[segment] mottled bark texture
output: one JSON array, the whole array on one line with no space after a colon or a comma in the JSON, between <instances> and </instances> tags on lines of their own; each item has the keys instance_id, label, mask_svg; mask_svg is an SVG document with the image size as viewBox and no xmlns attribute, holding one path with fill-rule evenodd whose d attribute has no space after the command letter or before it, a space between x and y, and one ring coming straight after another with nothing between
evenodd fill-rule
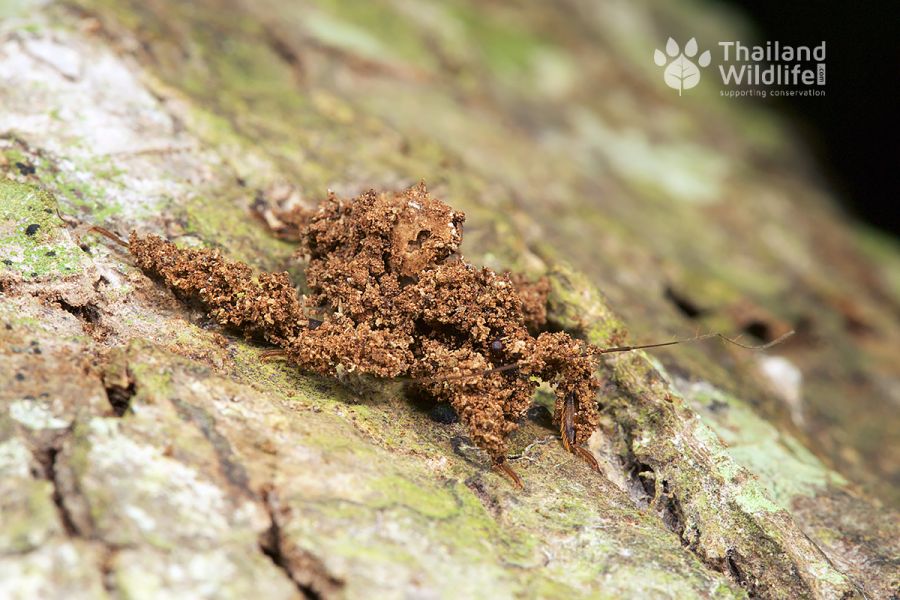
<instances>
[{"instance_id":1,"label":"mottled bark texture","mask_svg":"<svg viewBox=\"0 0 900 600\"><path fill-rule=\"evenodd\" d=\"M705 81L680 97L664 84L651 55L667 36L713 40L746 37L739 22L689 3L382 1L377 2L169 1L31 3L0 3L0 597L657 597L890 598L898 590L898 323L900 256L895 245L842 216L793 131L766 107L720 98ZM708 328L767 340L796 328L793 340L763 355L711 343L609 357L600 365L599 425L587 444L603 473L563 450L552 422L553 391L543 387L509 443L509 461L526 483L520 491L495 470L453 416L401 383L314 377L264 357L264 346L222 326L141 273L131 255L87 227L158 235L183 247L210 247L259 271L288 272L305 287L292 242L276 238L253 214L274 218L274 210L377 190L399 190L425 179L431 192L469 217L463 252L472 263L549 280L548 327L602 346L613 340L653 341Z\"/></svg>"}]
</instances>

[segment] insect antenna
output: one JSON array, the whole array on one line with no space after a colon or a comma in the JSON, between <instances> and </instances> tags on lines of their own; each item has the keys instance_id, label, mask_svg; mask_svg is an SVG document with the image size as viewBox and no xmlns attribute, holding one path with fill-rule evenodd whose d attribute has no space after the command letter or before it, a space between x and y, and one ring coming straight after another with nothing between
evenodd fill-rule
<instances>
[{"instance_id":1,"label":"insect antenna","mask_svg":"<svg viewBox=\"0 0 900 600\"><path fill-rule=\"evenodd\" d=\"M725 342L747 350L758 351L764 350L780 344L796 332L792 330L774 340L760 345L750 345L739 342L736 338L731 338L721 333L716 332L698 335L690 338L679 339L666 342L637 345L621 346L606 348L600 348L592 349L588 354L601 354L625 352L641 349L646 349L663 347L686 343L690 343L704 340L717 338Z\"/></svg>"},{"instance_id":2,"label":"insect antenna","mask_svg":"<svg viewBox=\"0 0 900 600\"><path fill-rule=\"evenodd\" d=\"M94 232L104 236L122 247L129 248L129 243L116 234L106 228L95 225L90 225L85 230ZM56 216L68 226L76 229L76 231L85 231L84 227L88 224L73 216L65 215L56 206Z\"/></svg>"},{"instance_id":3,"label":"insect antenna","mask_svg":"<svg viewBox=\"0 0 900 600\"><path fill-rule=\"evenodd\" d=\"M791 330L772 341L758 345L750 345L739 342L737 338L732 338L717 332L698 335L693 337L655 343L635 345L619 346L604 348L592 347L580 356L587 356L616 353L628 352L636 350L658 348L688 343L692 343L709 339L719 339L726 343L745 349L753 351L762 351L783 343L786 339L794 335L795 331ZM521 361L515 362L475 372L449 375L440 375L414 379L415 382L434 382L451 381L480 376L484 377L494 373L508 371L516 369L520 366Z\"/></svg>"},{"instance_id":4,"label":"insect antenna","mask_svg":"<svg viewBox=\"0 0 900 600\"><path fill-rule=\"evenodd\" d=\"M120 237L114 233L102 227L96 226L91 226L89 230L97 233L106 237L112 241L123 247L128 248L129 244L124 240Z\"/></svg>"}]
</instances>

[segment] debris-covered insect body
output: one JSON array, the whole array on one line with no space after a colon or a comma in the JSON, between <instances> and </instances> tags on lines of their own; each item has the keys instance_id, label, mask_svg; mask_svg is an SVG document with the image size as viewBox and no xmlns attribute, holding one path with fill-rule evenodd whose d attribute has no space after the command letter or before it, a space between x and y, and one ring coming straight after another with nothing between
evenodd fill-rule
<instances>
[{"instance_id":1,"label":"debris-covered insect body","mask_svg":"<svg viewBox=\"0 0 900 600\"><path fill-rule=\"evenodd\" d=\"M286 358L301 369L330 377L346 370L385 378L408 377L436 400L450 402L468 428L474 442L516 480L505 461L506 439L523 417L541 380L551 383L557 391L556 416L566 449L590 457L581 447L598 422L595 394L599 386L589 345L564 333L531 334L545 324L548 284L472 266L458 254L465 216L430 195L422 184L401 192L366 193L349 201L332 195L314 211L297 209L283 216L282 235L300 240L298 254L305 262L309 296L299 296L286 273L258 273L242 263L225 258L219 250L182 249L154 235L131 235L127 246L143 272L160 279L182 299L198 302L217 322L262 338L281 349Z\"/></svg>"}]
</instances>

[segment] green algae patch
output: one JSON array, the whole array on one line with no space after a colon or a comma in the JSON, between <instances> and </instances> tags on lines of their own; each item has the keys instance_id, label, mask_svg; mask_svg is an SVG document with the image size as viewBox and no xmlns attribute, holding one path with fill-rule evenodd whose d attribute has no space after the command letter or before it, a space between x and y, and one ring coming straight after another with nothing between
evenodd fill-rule
<instances>
[{"instance_id":1,"label":"green algae patch","mask_svg":"<svg viewBox=\"0 0 900 600\"><path fill-rule=\"evenodd\" d=\"M782 508L770 499L762 485L754 481L749 481L740 486L738 491L734 494L734 499L743 512L751 515L766 512L776 512Z\"/></svg>"},{"instance_id":2,"label":"green algae patch","mask_svg":"<svg viewBox=\"0 0 900 600\"><path fill-rule=\"evenodd\" d=\"M494 75L511 84L524 80L530 82L532 77L536 72L541 52L549 52L553 47L543 39L521 27L517 27L502 15L491 15L488 11L480 10L476 11L464 6L459 6L449 12L456 18L456 23L463 28L470 42L476 42L473 46L481 50L481 55Z\"/></svg>"},{"instance_id":3,"label":"green algae patch","mask_svg":"<svg viewBox=\"0 0 900 600\"><path fill-rule=\"evenodd\" d=\"M454 517L459 512L459 506L453 494L447 489L426 489L422 486L415 484L405 477L393 475L376 480L372 485L373 498L366 503L373 508L393 506L402 506L430 519L442 520Z\"/></svg>"},{"instance_id":4,"label":"green algae patch","mask_svg":"<svg viewBox=\"0 0 900 600\"><path fill-rule=\"evenodd\" d=\"M49 481L32 479L29 474L29 463L34 459L25 443L16 437L4 438L15 435L12 425L4 413L0 418L0 458L0 473L5 479L0 485L0 491L4 500L3 511L3 518L0 522L0 548L4 552L27 552L43 544L48 538L61 532L61 527L53 501L53 486Z\"/></svg>"},{"instance_id":5,"label":"green algae patch","mask_svg":"<svg viewBox=\"0 0 900 600\"><path fill-rule=\"evenodd\" d=\"M172 387L172 375L169 370L159 369L157 365L147 362L138 361L128 362L128 369L135 380L140 382L140 394L149 398L168 395L171 391ZM136 345L129 349L132 353L140 351L141 345Z\"/></svg>"},{"instance_id":6,"label":"green algae patch","mask_svg":"<svg viewBox=\"0 0 900 600\"><path fill-rule=\"evenodd\" d=\"M662 568L651 564L640 566L625 565L603 575L603 590L598 597L604 600L611 600L621 598L678 598L682 599L711 597L716 598L745 598L745 594L724 585L719 585L710 597L700 593L697 589L681 578Z\"/></svg>"},{"instance_id":7,"label":"green algae patch","mask_svg":"<svg viewBox=\"0 0 900 600\"><path fill-rule=\"evenodd\" d=\"M409 21L380 3L361 2L357 3L332 0L316 0L324 12L305 15L304 24L316 38L323 43L361 57L390 64L400 64L404 62L426 68L434 67L434 60L428 50L424 34Z\"/></svg>"},{"instance_id":8,"label":"green algae patch","mask_svg":"<svg viewBox=\"0 0 900 600\"><path fill-rule=\"evenodd\" d=\"M779 507L789 509L797 496L814 496L832 485L839 486L846 485L844 478L829 469L791 435L781 432L759 416L741 400L708 384L695 383L681 386L681 391L690 406L701 416L704 426L695 429L695 437L702 428L725 442L724 454L759 477L771 498ZM757 494L749 492L743 498L747 506L761 509L766 502L758 501ZM719 469L728 480L733 473L730 469Z\"/></svg>"},{"instance_id":9,"label":"green algae patch","mask_svg":"<svg viewBox=\"0 0 900 600\"><path fill-rule=\"evenodd\" d=\"M286 263L293 250L293 246L270 235L251 217L249 207L244 207L237 197L226 198L196 197L186 203L183 210L188 232L196 235L209 245L226 249L229 258L244 261L263 269L272 270Z\"/></svg>"},{"instance_id":10,"label":"green algae patch","mask_svg":"<svg viewBox=\"0 0 900 600\"><path fill-rule=\"evenodd\" d=\"M7 181L0 181L0 273L13 273L25 278L36 278L48 276L64 277L81 272L83 268L83 253L71 240L62 228L63 224L57 213L57 202L51 194L34 186Z\"/></svg>"},{"instance_id":11,"label":"green algae patch","mask_svg":"<svg viewBox=\"0 0 900 600\"><path fill-rule=\"evenodd\" d=\"M90 148L80 141L72 142L72 151L79 154L61 160L50 155L37 153L19 140L20 145L28 151L27 162L33 165L42 185L52 191L64 213L77 212L90 216L92 222L102 223L123 212L123 206L115 199L118 192L124 188L122 182L125 171L117 165L110 156L89 156ZM148 215L153 213L148 210L142 214Z\"/></svg>"},{"instance_id":12,"label":"green algae patch","mask_svg":"<svg viewBox=\"0 0 900 600\"><path fill-rule=\"evenodd\" d=\"M570 330L584 333L587 340L600 347L605 347L612 341L620 339L625 334L625 327L612 311L601 294L589 281L585 275L565 265L556 265L548 275L551 283L551 291L548 301L548 320Z\"/></svg>"},{"instance_id":13,"label":"green algae patch","mask_svg":"<svg viewBox=\"0 0 900 600\"><path fill-rule=\"evenodd\" d=\"M111 156L91 155L92 150L88 144L79 140L71 141L68 146L71 153L63 158L29 145L26 141L11 134L0 135L3 146L0 151L9 165L16 165L21 176L32 182L40 181L40 186L55 197L54 211L58 205L64 214L78 213L90 216L93 223L101 223L123 212L123 207L116 194L124 189L123 182L126 171L115 163ZM148 215L153 213L149 210L141 214Z\"/></svg>"},{"instance_id":14,"label":"green algae patch","mask_svg":"<svg viewBox=\"0 0 900 600\"><path fill-rule=\"evenodd\" d=\"M0 0L0 19L26 16L33 10L41 4L34 0Z\"/></svg>"}]
</instances>

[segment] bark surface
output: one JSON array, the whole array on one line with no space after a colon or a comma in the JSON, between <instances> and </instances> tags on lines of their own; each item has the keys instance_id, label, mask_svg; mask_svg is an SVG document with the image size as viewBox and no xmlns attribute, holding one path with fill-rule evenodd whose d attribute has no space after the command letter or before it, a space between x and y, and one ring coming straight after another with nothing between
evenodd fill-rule
<instances>
[{"instance_id":1,"label":"bark surface","mask_svg":"<svg viewBox=\"0 0 900 600\"><path fill-rule=\"evenodd\" d=\"M635 3L317 2L24 2L0 1L0 574L0 597L424 597L891 598L900 588L898 490L900 256L895 245L842 216L796 135L767 108L721 98L702 83L680 97L665 85L651 53L668 35L706 39L745 35L739 21L688 5ZM625 334L633 342L663 340L708 328L768 340L796 328L792 341L761 355L712 343L612 356L602 363L601 424L588 443L604 474L564 451L550 422L550 390L539 391L528 419L511 439L511 462L526 483L516 490L445 412L407 398L399 381L358 386L310 376L262 357L265 348L215 324L142 274L128 255L83 225L162 235L184 246L214 247L261 270L288 270L302 286L302 267L291 260L292 247L250 217L254 204L315 204L331 189L343 196L410 186L423 178L432 193L468 214L464 252L473 263L550 277L549 322L598 346Z\"/></svg>"}]
</instances>

